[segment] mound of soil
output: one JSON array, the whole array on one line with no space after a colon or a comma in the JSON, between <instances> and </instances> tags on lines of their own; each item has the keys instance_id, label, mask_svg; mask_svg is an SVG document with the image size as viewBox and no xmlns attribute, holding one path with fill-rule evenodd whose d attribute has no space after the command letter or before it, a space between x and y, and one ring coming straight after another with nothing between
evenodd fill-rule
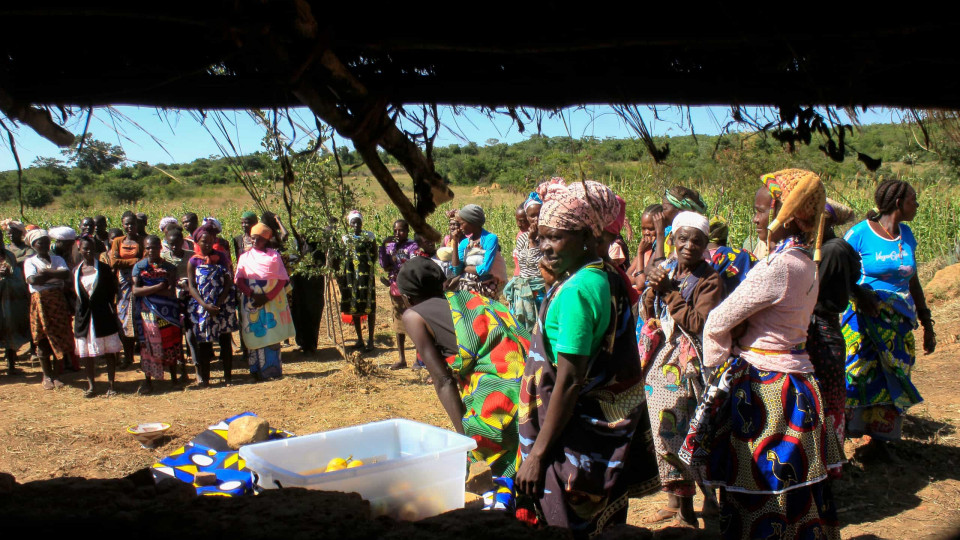
<instances>
[{"instance_id":1,"label":"mound of soil","mask_svg":"<svg viewBox=\"0 0 960 540\"><path fill-rule=\"evenodd\" d=\"M938 271L930 282L924 286L924 292L926 297L930 300L935 302L951 300L960 296L960 263L943 268Z\"/></svg>"},{"instance_id":2,"label":"mound of soil","mask_svg":"<svg viewBox=\"0 0 960 540\"><path fill-rule=\"evenodd\" d=\"M268 490L257 496L237 497L198 497L192 486L170 478L155 485L149 469L143 469L124 479L92 479L68 477L18 484L10 474L0 473L0 519L7 531L28 533L32 536L87 530L102 537L134 537L141 539L273 538L323 540L350 540L415 538L422 540L470 537L478 531L497 531L497 537L506 540L547 540L571 538L568 531L555 528L534 529L514 519L505 512L486 512L479 510L457 510L416 522L401 522L386 518L371 518L369 504L354 493L350 494L299 489Z\"/></svg>"}]
</instances>

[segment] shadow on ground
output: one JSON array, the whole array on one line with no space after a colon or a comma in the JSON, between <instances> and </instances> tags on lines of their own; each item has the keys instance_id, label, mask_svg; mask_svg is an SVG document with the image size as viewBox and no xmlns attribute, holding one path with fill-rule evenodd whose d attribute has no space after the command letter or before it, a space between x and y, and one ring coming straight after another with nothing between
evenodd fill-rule
<instances>
[{"instance_id":1,"label":"shadow on ground","mask_svg":"<svg viewBox=\"0 0 960 540\"><path fill-rule=\"evenodd\" d=\"M886 451L879 451L866 446L858 448L849 463L845 465L842 478L834 483L834 494L839 510L839 520L845 524L858 524L878 521L917 507L923 502L919 493L932 482L948 479L960 480L960 448L940 443L941 438L954 432L955 428L949 424L908 414L904 423L902 440L886 444Z\"/></svg>"}]
</instances>

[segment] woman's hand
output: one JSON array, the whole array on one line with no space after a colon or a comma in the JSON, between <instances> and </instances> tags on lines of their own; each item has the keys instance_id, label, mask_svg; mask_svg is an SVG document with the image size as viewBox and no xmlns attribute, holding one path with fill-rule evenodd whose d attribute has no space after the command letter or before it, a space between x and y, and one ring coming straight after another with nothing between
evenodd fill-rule
<instances>
[{"instance_id":1,"label":"woman's hand","mask_svg":"<svg viewBox=\"0 0 960 540\"><path fill-rule=\"evenodd\" d=\"M269 301L266 294L260 293L254 293L251 297L253 300L253 307L258 309L264 305Z\"/></svg>"},{"instance_id":2,"label":"woman's hand","mask_svg":"<svg viewBox=\"0 0 960 540\"><path fill-rule=\"evenodd\" d=\"M455 250L457 245L458 247L462 240L466 238L466 236L460 228L458 227L454 233L453 232L453 237L456 243L456 247L455 245L454 247Z\"/></svg>"},{"instance_id":3,"label":"woman's hand","mask_svg":"<svg viewBox=\"0 0 960 540\"><path fill-rule=\"evenodd\" d=\"M664 222L665 219L662 212L656 212L652 217L652 219L656 233L656 237L662 239L665 235L665 228L666 226Z\"/></svg>"},{"instance_id":4,"label":"woman's hand","mask_svg":"<svg viewBox=\"0 0 960 540\"><path fill-rule=\"evenodd\" d=\"M653 290L660 294L664 294L673 289L673 283L667 270L659 267L653 267L646 275L647 280Z\"/></svg>"},{"instance_id":5,"label":"woman's hand","mask_svg":"<svg viewBox=\"0 0 960 540\"><path fill-rule=\"evenodd\" d=\"M643 254L652 249L654 241L645 235L641 237L638 247L637 254L637 258L642 259Z\"/></svg>"},{"instance_id":6,"label":"woman's hand","mask_svg":"<svg viewBox=\"0 0 960 540\"><path fill-rule=\"evenodd\" d=\"M220 307L216 305L210 304L205 304L204 309L209 313L214 316L218 315L220 312Z\"/></svg>"},{"instance_id":7,"label":"woman's hand","mask_svg":"<svg viewBox=\"0 0 960 540\"><path fill-rule=\"evenodd\" d=\"M937 342L935 333L932 326L924 326L923 333L923 347L924 353L928 355L935 352Z\"/></svg>"},{"instance_id":8,"label":"woman's hand","mask_svg":"<svg viewBox=\"0 0 960 540\"><path fill-rule=\"evenodd\" d=\"M516 475L516 487L519 492L535 498L539 498L543 492L545 472L541 459L531 454L523 459Z\"/></svg>"}]
</instances>

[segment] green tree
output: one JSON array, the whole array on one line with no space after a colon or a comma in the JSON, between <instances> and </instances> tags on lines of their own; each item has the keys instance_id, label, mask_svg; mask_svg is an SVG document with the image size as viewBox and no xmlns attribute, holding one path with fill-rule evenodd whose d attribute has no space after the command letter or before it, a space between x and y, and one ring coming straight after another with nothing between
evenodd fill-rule
<instances>
[{"instance_id":1,"label":"green tree","mask_svg":"<svg viewBox=\"0 0 960 540\"><path fill-rule=\"evenodd\" d=\"M69 157L68 162L73 164L78 168L85 169L95 174L102 174L126 160L125 153L121 147L94 139L91 134L87 134L84 140L83 147L78 150L79 141L70 149L62 150L62 154Z\"/></svg>"},{"instance_id":2,"label":"green tree","mask_svg":"<svg viewBox=\"0 0 960 540\"><path fill-rule=\"evenodd\" d=\"M103 186L103 191L114 198L120 203L134 203L143 198L144 192L144 188L141 183L134 181L122 179L118 179Z\"/></svg>"},{"instance_id":3,"label":"green tree","mask_svg":"<svg viewBox=\"0 0 960 540\"><path fill-rule=\"evenodd\" d=\"M36 183L28 183L23 186L22 192L23 198L23 203L27 206L33 208L41 208L48 205L53 202L54 196L51 190L42 184Z\"/></svg>"}]
</instances>

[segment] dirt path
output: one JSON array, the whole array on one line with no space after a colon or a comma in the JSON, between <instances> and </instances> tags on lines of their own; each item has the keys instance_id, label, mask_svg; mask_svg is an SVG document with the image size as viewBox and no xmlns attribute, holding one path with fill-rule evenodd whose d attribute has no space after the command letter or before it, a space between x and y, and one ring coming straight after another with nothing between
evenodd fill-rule
<instances>
[{"instance_id":1,"label":"dirt path","mask_svg":"<svg viewBox=\"0 0 960 540\"><path fill-rule=\"evenodd\" d=\"M384 326L390 315L381 308L376 361L384 368L371 377L361 378L338 355L321 330L322 350L312 357L286 351L283 380L255 385L245 373L234 377L237 385L200 390L169 389L168 380L157 385L157 394L142 397L134 394L141 376L134 368L118 374L120 397L83 399L85 383L79 373L65 376L66 387L57 391L41 391L39 366L23 365L26 377L0 377L0 471L9 472L21 482L63 476L120 477L153 463L216 421L243 411L253 411L276 425L299 435L394 417L405 417L444 427L450 427L431 385L424 384L421 373L407 369L392 373L385 368L396 360L392 337ZM911 410L904 428L905 439L895 446L898 463L860 457L850 443L847 447L849 463L834 488L845 538L953 538L960 529L960 388L956 385L955 364L960 353L960 321L953 320L960 311L960 299L934 308L940 345L935 354L919 358L913 379L927 401ZM124 430L126 426L143 421L164 421L172 424L171 439L156 450L143 450ZM631 501L629 524L636 525L666 501L664 495ZM716 523L711 522L707 531L699 534L668 528L657 532L657 538L715 537ZM219 382L219 364L214 365L214 381Z\"/></svg>"}]
</instances>

